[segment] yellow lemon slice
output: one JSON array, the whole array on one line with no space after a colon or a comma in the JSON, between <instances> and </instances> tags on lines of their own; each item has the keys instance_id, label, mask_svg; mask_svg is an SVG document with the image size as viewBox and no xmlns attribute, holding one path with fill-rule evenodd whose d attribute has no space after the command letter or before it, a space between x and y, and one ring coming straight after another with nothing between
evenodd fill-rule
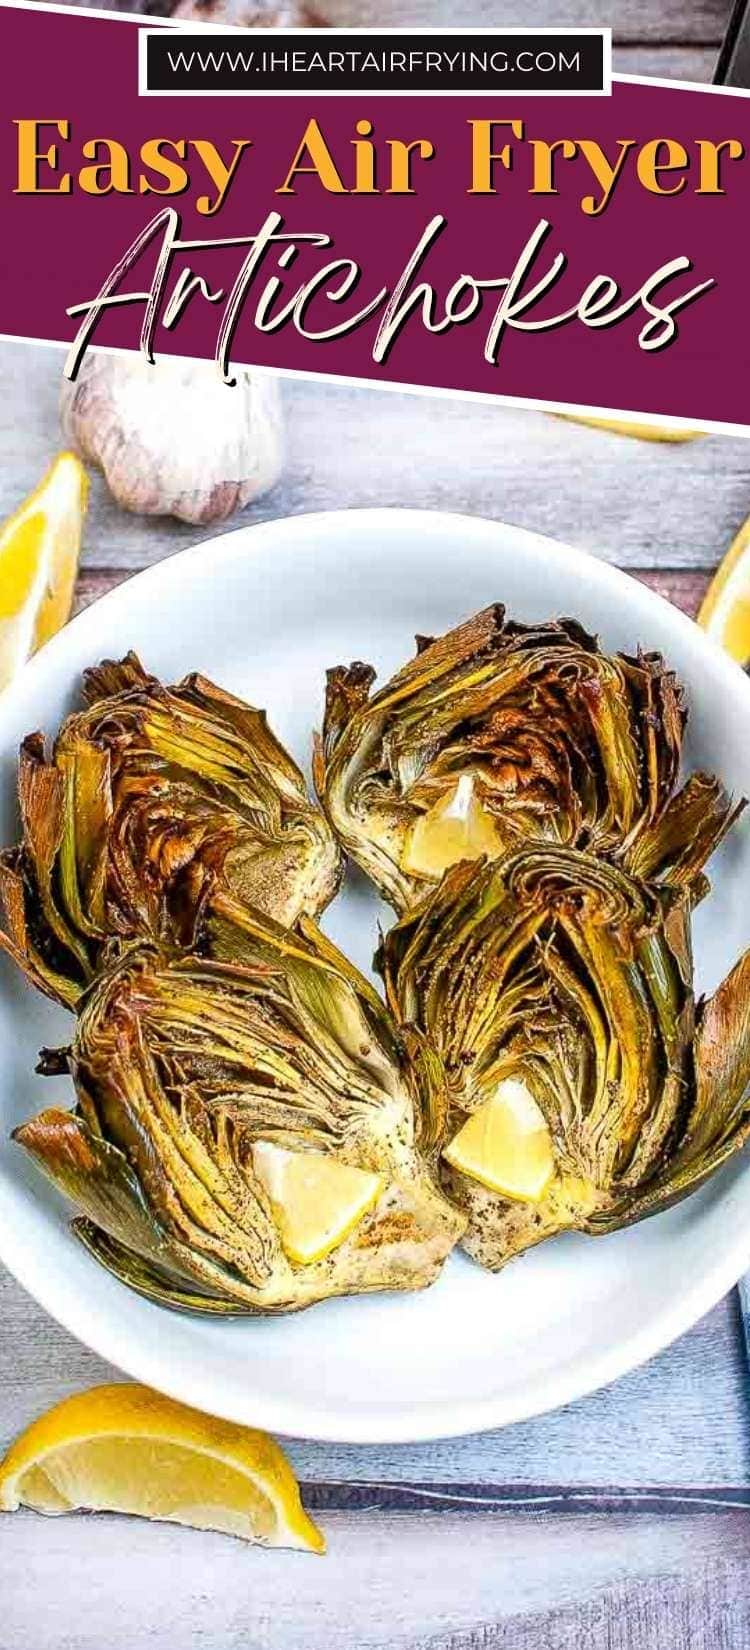
<instances>
[{"instance_id":1,"label":"yellow lemon slice","mask_svg":"<svg viewBox=\"0 0 750 1650\"><path fill-rule=\"evenodd\" d=\"M554 1162L550 1133L541 1110L525 1084L515 1079L507 1079L499 1085L496 1093L470 1117L446 1148L443 1155L453 1167L509 1199L536 1202L543 1196L553 1172Z\"/></svg>"},{"instance_id":2,"label":"yellow lemon slice","mask_svg":"<svg viewBox=\"0 0 750 1650\"><path fill-rule=\"evenodd\" d=\"M253 1146L253 1168L269 1196L284 1250L290 1259L301 1264L309 1264L322 1258L340 1244L377 1200L385 1186L385 1179L378 1174L343 1164L325 1154L295 1152L261 1140Z\"/></svg>"},{"instance_id":3,"label":"yellow lemon slice","mask_svg":"<svg viewBox=\"0 0 750 1650\"><path fill-rule=\"evenodd\" d=\"M434 806L417 819L411 829L402 859L402 868L407 874L437 878L451 866L464 859L473 860L486 855L493 859L501 853L502 843L495 821L485 809L476 793L474 774L466 772Z\"/></svg>"},{"instance_id":4,"label":"yellow lemon slice","mask_svg":"<svg viewBox=\"0 0 750 1650\"><path fill-rule=\"evenodd\" d=\"M70 614L81 545L81 534L88 489L87 476L77 456L65 452L56 459L38 486L0 529L0 688L6 685L36 649L65 623Z\"/></svg>"},{"instance_id":5,"label":"yellow lemon slice","mask_svg":"<svg viewBox=\"0 0 750 1650\"><path fill-rule=\"evenodd\" d=\"M297 1482L283 1451L267 1434L207 1416L138 1384L114 1384L94 1388L68 1398L39 1417L11 1446L0 1468L0 1510L12 1512L22 1505L52 1516L79 1509L124 1513L229 1534L268 1546L283 1546L320 1553L326 1549L324 1537L302 1508Z\"/></svg>"},{"instance_id":6,"label":"yellow lemon slice","mask_svg":"<svg viewBox=\"0 0 750 1650\"><path fill-rule=\"evenodd\" d=\"M631 421L572 414L560 414L569 421L648 441L675 443L690 441L700 437L704 432L695 428L672 426L660 426Z\"/></svg>"},{"instance_id":7,"label":"yellow lemon slice","mask_svg":"<svg viewBox=\"0 0 750 1650\"><path fill-rule=\"evenodd\" d=\"M750 659L750 517L744 523L719 567L703 600L698 615L698 624L736 660L744 666Z\"/></svg>"}]
</instances>

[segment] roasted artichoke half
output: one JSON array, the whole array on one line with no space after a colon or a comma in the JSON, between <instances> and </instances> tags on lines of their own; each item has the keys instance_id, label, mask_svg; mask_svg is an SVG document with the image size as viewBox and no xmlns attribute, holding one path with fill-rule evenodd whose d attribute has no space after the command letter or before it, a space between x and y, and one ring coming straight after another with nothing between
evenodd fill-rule
<instances>
[{"instance_id":1,"label":"roasted artichoke half","mask_svg":"<svg viewBox=\"0 0 750 1650\"><path fill-rule=\"evenodd\" d=\"M481 1264L497 1270L515 1255L567 1228L598 1235L628 1225L687 1196L742 1146L750 1133L750 951L745 954L710 1000L695 1002L690 934L690 889L646 885L612 864L576 850L543 844L523 849L503 863L463 863L449 870L419 908L402 918L384 940L379 957L390 1003L400 1021L420 1027L443 1058L450 1102L439 1142L444 1188L469 1218L465 1247Z\"/></svg>"},{"instance_id":2,"label":"roasted artichoke half","mask_svg":"<svg viewBox=\"0 0 750 1650\"><path fill-rule=\"evenodd\" d=\"M18 783L23 836L20 846L0 856L0 902L6 918L0 941L36 986L71 1008L94 975L108 940L143 936L161 945L190 946L202 899L217 880L240 899L288 926L302 913L317 915L334 895L340 880L341 856L326 820L308 797L301 772L268 727L264 713L240 701L197 674L167 688L146 673L132 652L121 663L106 662L84 674L85 708L65 720L49 757L40 733L25 739L20 755Z\"/></svg>"},{"instance_id":3,"label":"roasted artichoke half","mask_svg":"<svg viewBox=\"0 0 750 1650\"><path fill-rule=\"evenodd\" d=\"M73 1226L90 1251L124 1283L169 1306L224 1315L298 1309L330 1296L384 1289L411 1289L430 1284L465 1227L465 1217L447 1201L419 1148L420 1126L435 1139L444 1103L442 1069L417 1033L400 1034L376 992L306 918L295 936L221 894L204 920L201 942L212 952L163 960L149 943L133 941L81 1000L69 1062L77 1094L76 1111L48 1110L16 1129L15 1138L81 1211ZM60 1055L46 1055L42 1070L61 1070Z\"/></svg>"},{"instance_id":4,"label":"roasted artichoke half","mask_svg":"<svg viewBox=\"0 0 750 1650\"><path fill-rule=\"evenodd\" d=\"M314 771L318 794L341 843L398 912L416 903L450 865L463 859L500 858L539 838L613 857L640 876L680 883L693 880L733 817L732 804L717 779L697 773L678 791L680 756L686 713L681 686L657 653L606 656L592 637L572 618L532 626L508 621L503 606L492 606L437 640L418 638L418 654L370 698L375 671L361 662L329 671L323 733L316 743Z\"/></svg>"}]
</instances>

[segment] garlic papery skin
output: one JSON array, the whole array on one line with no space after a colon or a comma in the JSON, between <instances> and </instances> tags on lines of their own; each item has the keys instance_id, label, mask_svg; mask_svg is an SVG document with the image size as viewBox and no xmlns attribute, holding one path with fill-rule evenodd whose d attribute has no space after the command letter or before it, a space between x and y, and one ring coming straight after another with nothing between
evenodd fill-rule
<instances>
[{"instance_id":1,"label":"garlic papery skin","mask_svg":"<svg viewBox=\"0 0 750 1650\"><path fill-rule=\"evenodd\" d=\"M66 439L84 459L102 470L112 495L123 508L144 515L169 515L195 526L222 521L267 491L278 480L282 465L282 419L278 381L268 374L238 370L235 385L224 384L214 363L177 361L163 356L152 366L143 356L98 353L85 356L75 383L64 382L61 397L61 420Z\"/></svg>"},{"instance_id":2,"label":"garlic papery skin","mask_svg":"<svg viewBox=\"0 0 750 1650\"><path fill-rule=\"evenodd\" d=\"M290 28L319 27L325 22L313 9L295 0L258 0L180 0L170 10L169 15L175 19L259 29L286 27Z\"/></svg>"}]
</instances>

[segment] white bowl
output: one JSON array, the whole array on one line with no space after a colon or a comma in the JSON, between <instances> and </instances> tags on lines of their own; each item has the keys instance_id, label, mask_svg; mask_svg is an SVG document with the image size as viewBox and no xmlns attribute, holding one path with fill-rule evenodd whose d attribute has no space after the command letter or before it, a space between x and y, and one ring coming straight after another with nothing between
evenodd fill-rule
<instances>
[{"instance_id":1,"label":"white bowl","mask_svg":"<svg viewBox=\"0 0 750 1650\"><path fill-rule=\"evenodd\" d=\"M8 1138L11 1126L46 1105L70 1101L68 1083L34 1076L37 1049L66 1039L70 1020L27 988L3 958L0 969L0 1255L22 1284L75 1335L132 1375L205 1410L284 1433L344 1441L403 1441L462 1433L523 1419L585 1394L649 1358L711 1308L750 1263L750 1163L737 1162L681 1206L623 1233L595 1240L572 1236L548 1243L492 1277L461 1256L452 1257L438 1283L424 1294L335 1301L286 1319L220 1321L181 1316L147 1303L100 1269L70 1234L65 1205ZM148 666L168 681L196 668L268 710L276 730L303 764L308 761L311 729L320 719L325 667L360 657L387 673L411 652L414 632L439 633L491 601L501 600L521 620L573 614L612 647L661 649L686 683L691 707L686 764L717 770L732 789L750 795L750 681L676 609L612 567L540 536L486 520L418 511L354 511L285 519L231 533L158 564L96 603L42 650L0 700L0 841L15 840L15 750L22 735L38 726L51 732L74 701L79 672L91 662L134 646ZM750 939L750 826L742 820L713 862L714 891L696 915L696 948L700 987L713 988ZM325 927L362 967L369 968L381 908L359 877L354 877L326 917Z\"/></svg>"}]
</instances>

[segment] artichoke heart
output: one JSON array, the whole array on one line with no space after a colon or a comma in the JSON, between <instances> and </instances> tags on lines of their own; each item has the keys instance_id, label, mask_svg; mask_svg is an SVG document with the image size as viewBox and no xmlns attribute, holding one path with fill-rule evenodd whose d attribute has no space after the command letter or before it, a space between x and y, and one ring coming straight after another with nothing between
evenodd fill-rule
<instances>
[{"instance_id":1,"label":"artichoke heart","mask_svg":"<svg viewBox=\"0 0 750 1650\"><path fill-rule=\"evenodd\" d=\"M375 672L362 662L329 670L323 733L316 741L314 771L317 792L340 842L399 913L416 903L452 864L484 855L496 860L538 839L611 857L640 877L697 887L702 867L737 811L717 779L699 772L677 787L686 712L682 687L657 653L609 654L573 619L527 625L507 620L503 606L493 605L437 640L419 638L417 655L371 696Z\"/></svg>"},{"instance_id":2,"label":"artichoke heart","mask_svg":"<svg viewBox=\"0 0 750 1650\"><path fill-rule=\"evenodd\" d=\"M71 1007L95 975L107 945L134 937L150 938L162 946L190 947L202 899L217 881L241 900L289 926L303 913L317 916L337 891L342 858L323 815L308 798L303 776L269 728L264 713L242 703L197 674L167 688L145 672L132 652L121 663L105 662L84 675L85 708L67 717L48 758L41 734L27 737L20 752L19 785L23 835L21 846L0 856L0 909L6 913L0 941L36 986Z\"/></svg>"},{"instance_id":3,"label":"artichoke heart","mask_svg":"<svg viewBox=\"0 0 750 1650\"><path fill-rule=\"evenodd\" d=\"M526 1249L568 1228L596 1235L628 1225L687 1196L745 1144L750 1132L750 950L707 1002L694 996L690 925L691 888L643 883L618 866L579 850L542 844L522 849L502 862L466 862L448 870L437 887L386 935L378 960L394 1016L428 1036L442 1060L450 1096L438 1145L444 1189L469 1218L464 1247L480 1262L495 1270Z\"/></svg>"},{"instance_id":4,"label":"artichoke heart","mask_svg":"<svg viewBox=\"0 0 750 1650\"><path fill-rule=\"evenodd\" d=\"M401 1035L376 992L306 918L295 936L219 890L203 912L197 952L167 959L147 942L132 941L94 982L81 1000L69 1062L77 1093L76 1111L47 1111L19 1128L14 1137L79 1209L75 1230L94 1255L127 1284L164 1304L216 1313L272 1312L302 1307L333 1295L430 1284L465 1227L465 1218L441 1193L422 1136L425 1119L436 1139L444 1110L442 1072L416 1032Z\"/></svg>"}]
</instances>

